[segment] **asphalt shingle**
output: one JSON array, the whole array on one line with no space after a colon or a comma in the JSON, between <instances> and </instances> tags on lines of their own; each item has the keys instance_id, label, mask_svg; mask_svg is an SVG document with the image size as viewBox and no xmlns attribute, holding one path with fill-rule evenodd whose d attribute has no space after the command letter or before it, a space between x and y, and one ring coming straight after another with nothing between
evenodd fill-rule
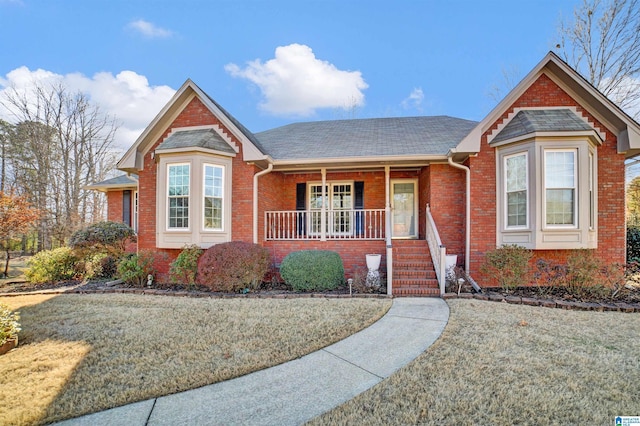
<instances>
[{"instance_id":1,"label":"asphalt shingle","mask_svg":"<svg viewBox=\"0 0 640 426\"><path fill-rule=\"evenodd\" d=\"M212 129L197 129L195 130L178 130L169 135L156 149L159 150L189 148L195 148L199 147L227 153L235 154L234 150L217 132Z\"/></svg>"},{"instance_id":2,"label":"asphalt shingle","mask_svg":"<svg viewBox=\"0 0 640 426\"><path fill-rule=\"evenodd\" d=\"M592 127L579 117L571 110L566 109L555 109L523 110L519 111L511 120L496 136L491 143L498 142L537 132L574 131L592 130Z\"/></svg>"},{"instance_id":3,"label":"asphalt shingle","mask_svg":"<svg viewBox=\"0 0 640 426\"><path fill-rule=\"evenodd\" d=\"M478 122L445 116L407 117L344 120L295 123L255 134L266 152L277 160L335 158L354 157L428 155L444 155L455 146L476 126Z\"/></svg>"}]
</instances>

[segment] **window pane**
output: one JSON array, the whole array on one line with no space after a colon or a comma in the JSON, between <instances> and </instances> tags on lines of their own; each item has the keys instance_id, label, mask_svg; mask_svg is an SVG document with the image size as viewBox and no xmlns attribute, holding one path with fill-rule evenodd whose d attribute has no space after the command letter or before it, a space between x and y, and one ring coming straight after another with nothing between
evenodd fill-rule
<instances>
[{"instance_id":1,"label":"window pane","mask_svg":"<svg viewBox=\"0 0 640 426\"><path fill-rule=\"evenodd\" d=\"M169 228L188 228L189 202L190 166L187 163L182 165L168 165L168 186L167 190L168 198L168 224Z\"/></svg>"},{"instance_id":2,"label":"window pane","mask_svg":"<svg viewBox=\"0 0 640 426\"><path fill-rule=\"evenodd\" d=\"M518 191L518 192L507 193L507 226L527 226L526 203L526 191Z\"/></svg>"},{"instance_id":3,"label":"window pane","mask_svg":"<svg viewBox=\"0 0 640 426\"><path fill-rule=\"evenodd\" d=\"M574 152L553 151L545 153L545 172L546 188L574 188Z\"/></svg>"},{"instance_id":4,"label":"window pane","mask_svg":"<svg viewBox=\"0 0 640 426\"><path fill-rule=\"evenodd\" d=\"M527 198L528 194L527 169L527 154L523 153L505 158L505 172L506 180L505 184L506 190L506 222L507 227L523 227L527 226Z\"/></svg>"},{"instance_id":5,"label":"window pane","mask_svg":"<svg viewBox=\"0 0 640 426\"><path fill-rule=\"evenodd\" d=\"M205 165L204 170L204 225L205 229L209 229L222 230L222 225L223 188L223 168L219 166Z\"/></svg>"},{"instance_id":6,"label":"window pane","mask_svg":"<svg viewBox=\"0 0 640 426\"><path fill-rule=\"evenodd\" d=\"M527 186L526 177L526 155L517 155L506 159L507 192L525 190Z\"/></svg>"},{"instance_id":7,"label":"window pane","mask_svg":"<svg viewBox=\"0 0 640 426\"><path fill-rule=\"evenodd\" d=\"M570 225L574 224L574 189L547 189L546 192L546 223L552 225Z\"/></svg>"}]
</instances>

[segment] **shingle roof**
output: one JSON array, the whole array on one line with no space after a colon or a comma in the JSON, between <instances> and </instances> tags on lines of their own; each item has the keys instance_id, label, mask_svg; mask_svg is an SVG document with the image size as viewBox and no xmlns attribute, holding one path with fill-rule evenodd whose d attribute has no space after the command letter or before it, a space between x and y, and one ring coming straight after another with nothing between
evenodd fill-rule
<instances>
[{"instance_id":1,"label":"shingle roof","mask_svg":"<svg viewBox=\"0 0 640 426\"><path fill-rule=\"evenodd\" d=\"M255 134L267 153L277 160L334 158L343 157L398 156L417 155L444 155L476 126L477 122L445 116L408 117L344 120L295 123Z\"/></svg>"},{"instance_id":2,"label":"shingle roof","mask_svg":"<svg viewBox=\"0 0 640 426\"><path fill-rule=\"evenodd\" d=\"M523 110L519 111L503 129L497 134L492 143L511 139L517 137L537 132L570 131L577 131L592 130L592 127L579 117L571 110L566 109L553 109Z\"/></svg>"},{"instance_id":3,"label":"shingle roof","mask_svg":"<svg viewBox=\"0 0 640 426\"><path fill-rule=\"evenodd\" d=\"M135 175L127 175L125 174L96 183L89 185L87 185L83 188L101 191L107 191L112 189L116 189L137 188L138 182L138 177Z\"/></svg>"},{"instance_id":4,"label":"shingle roof","mask_svg":"<svg viewBox=\"0 0 640 426\"><path fill-rule=\"evenodd\" d=\"M199 147L227 153L235 154L234 150L214 129L198 129L194 130L179 130L172 133L156 148L158 150L186 148L194 148Z\"/></svg>"}]
</instances>

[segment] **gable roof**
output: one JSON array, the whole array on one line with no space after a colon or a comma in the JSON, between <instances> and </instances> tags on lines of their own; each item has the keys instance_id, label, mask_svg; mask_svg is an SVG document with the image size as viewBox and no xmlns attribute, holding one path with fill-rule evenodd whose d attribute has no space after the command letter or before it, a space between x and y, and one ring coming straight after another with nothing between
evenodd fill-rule
<instances>
[{"instance_id":1,"label":"gable roof","mask_svg":"<svg viewBox=\"0 0 640 426\"><path fill-rule=\"evenodd\" d=\"M594 129L579 117L571 110L567 108L561 109L546 109L520 110L496 136L491 141L491 143L499 142L534 133L545 132L557 132L588 131Z\"/></svg>"},{"instance_id":2,"label":"gable roof","mask_svg":"<svg viewBox=\"0 0 640 426\"><path fill-rule=\"evenodd\" d=\"M576 71L554 53L550 51L523 79L455 148L451 150L451 154L473 154L479 152L482 135L543 73L557 84L599 121L615 134L618 140L618 152L624 153L627 158L640 154L640 125L592 85Z\"/></svg>"},{"instance_id":3,"label":"gable roof","mask_svg":"<svg viewBox=\"0 0 640 426\"><path fill-rule=\"evenodd\" d=\"M128 175L124 174L119 176L105 180L100 182L85 186L84 188L87 189L97 190L103 192L107 192L108 190L129 189L137 189L138 185L138 177L135 175Z\"/></svg>"},{"instance_id":4,"label":"gable roof","mask_svg":"<svg viewBox=\"0 0 640 426\"><path fill-rule=\"evenodd\" d=\"M259 141L275 162L288 161L344 158L399 157L418 156L422 158L432 156L445 157L448 151L455 146L476 126L478 122L445 116L432 117L406 117L321 121L290 124L255 134Z\"/></svg>"},{"instance_id":5,"label":"gable roof","mask_svg":"<svg viewBox=\"0 0 640 426\"><path fill-rule=\"evenodd\" d=\"M162 135L167 128L194 97L198 98L213 115L217 117L226 128L230 132L239 140L243 147L243 160L248 161L255 161L264 160L266 157L254 135L243 126L232 116L205 93L191 80L187 79L180 88L146 128L117 164L117 168L124 171L135 173L143 168L144 155Z\"/></svg>"},{"instance_id":6,"label":"gable roof","mask_svg":"<svg viewBox=\"0 0 640 426\"><path fill-rule=\"evenodd\" d=\"M236 151L215 131L210 129L197 129L193 130L187 129L174 131L156 147L156 151L181 149L190 148L202 148L213 151L235 155Z\"/></svg>"}]
</instances>

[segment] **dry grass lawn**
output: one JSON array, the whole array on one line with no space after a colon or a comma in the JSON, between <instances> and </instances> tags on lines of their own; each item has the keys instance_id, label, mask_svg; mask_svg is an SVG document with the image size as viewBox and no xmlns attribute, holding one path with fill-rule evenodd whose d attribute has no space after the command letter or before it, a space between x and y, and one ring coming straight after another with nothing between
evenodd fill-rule
<instances>
[{"instance_id":1,"label":"dry grass lawn","mask_svg":"<svg viewBox=\"0 0 640 426\"><path fill-rule=\"evenodd\" d=\"M20 311L22 328L19 347L0 358L0 425L42 424L197 387L231 378L296 358L339 340L373 323L388 310L392 301L377 299L201 299L115 294L24 296L0 298L2 302Z\"/></svg>"},{"instance_id":2,"label":"dry grass lawn","mask_svg":"<svg viewBox=\"0 0 640 426\"><path fill-rule=\"evenodd\" d=\"M561 424L601 425L614 424L615 415L640 415L640 315L608 312L583 312L466 300L448 301L451 311L450 320L441 338L419 358L373 388L330 412L312 421L311 425L342 424L395 425L430 424L485 425L528 425Z\"/></svg>"}]
</instances>

